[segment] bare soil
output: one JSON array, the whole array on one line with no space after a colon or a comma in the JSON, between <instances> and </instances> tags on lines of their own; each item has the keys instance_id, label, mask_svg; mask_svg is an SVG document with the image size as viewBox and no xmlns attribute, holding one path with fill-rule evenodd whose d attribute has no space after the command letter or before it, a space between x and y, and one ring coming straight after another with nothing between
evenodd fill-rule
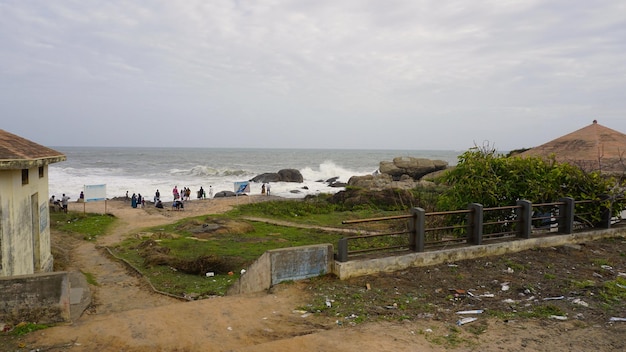
<instances>
[{"instance_id":1,"label":"bare soil","mask_svg":"<svg viewBox=\"0 0 626 352\"><path fill-rule=\"evenodd\" d=\"M53 234L55 241L63 241L69 246L67 259L73 269L92 274L99 285L92 286L94 304L77 322L34 332L22 337L1 336L0 350L5 351L385 351L617 351L626 350L626 322L611 322L610 317L626 317L626 306L619 290L607 296L607 284L626 274L626 241L623 237L555 248L537 249L510 255L470 260L340 281L330 276L279 285L267 292L186 302L153 293L145 282L108 256L103 248L114 244L141 228L172 222L183 217L220 213L241 202L265 201L271 197L254 196L242 199L196 200L189 202L184 211L160 210L154 208L134 209L122 201L108 201L106 211L122 220L111 234L97 239L97 243L76 241ZM77 211L104 212L104 204L73 203L69 209ZM476 317L475 321L460 326L456 323L464 317ZM463 310L484 310L482 314L458 315Z\"/></svg>"}]
</instances>

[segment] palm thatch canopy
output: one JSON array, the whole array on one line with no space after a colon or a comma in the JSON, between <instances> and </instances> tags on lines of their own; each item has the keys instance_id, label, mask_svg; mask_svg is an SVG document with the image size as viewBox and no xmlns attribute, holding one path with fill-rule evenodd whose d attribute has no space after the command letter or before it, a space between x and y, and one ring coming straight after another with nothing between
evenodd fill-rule
<instances>
[{"instance_id":1,"label":"palm thatch canopy","mask_svg":"<svg viewBox=\"0 0 626 352\"><path fill-rule=\"evenodd\" d=\"M519 154L519 156L539 156L548 158L553 157L559 162L566 162L577 166L586 171L599 171L603 173L622 175L626 174L626 134L617 131L598 124L595 119L592 124L568 134L536 147Z\"/></svg>"}]
</instances>

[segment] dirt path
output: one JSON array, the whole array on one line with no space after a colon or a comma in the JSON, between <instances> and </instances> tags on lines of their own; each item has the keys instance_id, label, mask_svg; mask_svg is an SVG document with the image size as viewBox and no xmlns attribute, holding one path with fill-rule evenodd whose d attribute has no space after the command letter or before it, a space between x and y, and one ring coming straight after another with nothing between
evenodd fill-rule
<instances>
[{"instance_id":1,"label":"dirt path","mask_svg":"<svg viewBox=\"0 0 626 352\"><path fill-rule=\"evenodd\" d=\"M130 275L124 267L106 255L102 247L114 244L145 227L168 223L184 217L224 212L242 199L223 199L208 201L192 201L185 207L185 211L159 210L154 208L134 209L122 202L111 202L106 210L121 220L111 234L98 239L97 244L81 242L75 249L73 255L75 267L94 276L100 286L93 287L96 299L95 306L74 323L38 331L16 341L20 348L10 350L29 351L207 351L470 351L585 351L590 350L603 351L620 350L624 347L623 338L624 328L608 328L604 325L582 325L577 321L547 321L543 320L509 321L485 317L479 325L460 328L449 322L430 319L417 319L361 324L337 324L346 317L327 317L307 313L301 310L315 293L306 281L277 286L268 293L214 298L200 301L184 302L152 293L140 278ZM425 287L431 292L435 289L423 283L387 275L369 281L376 287L388 286L412 290L417 293ZM458 282L458 277L453 274L445 278L439 277L434 284L439 285L446 280ZM87 204L86 212L97 212L98 205L103 210L103 205ZM71 209L79 211L83 209L83 204L72 204ZM247 201L265 201L268 197L247 199Z\"/></svg>"}]
</instances>

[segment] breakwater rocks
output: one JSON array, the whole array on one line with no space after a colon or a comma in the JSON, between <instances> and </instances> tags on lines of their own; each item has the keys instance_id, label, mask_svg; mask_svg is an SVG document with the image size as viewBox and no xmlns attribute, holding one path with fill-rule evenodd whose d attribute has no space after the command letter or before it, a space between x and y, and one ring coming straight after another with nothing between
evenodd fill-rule
<instances>
[{"instance_id":1,"label":"breakwater rocks","mask_svg":"<svg viewBox=\"0 0 626 352\"><path fill-rule=\"evenodd\" d=\"M432 183L424 179L426 175L432 175L448 168L448 163L441 160L434 160L422 158L404 157L397 157L390 161L380 161L378 172L372 175L358 176L352 176L349 180L347 185L372 190L381 190L390 188L411 189L420 185L426 186Z\"/></svg>"}]
</instances>

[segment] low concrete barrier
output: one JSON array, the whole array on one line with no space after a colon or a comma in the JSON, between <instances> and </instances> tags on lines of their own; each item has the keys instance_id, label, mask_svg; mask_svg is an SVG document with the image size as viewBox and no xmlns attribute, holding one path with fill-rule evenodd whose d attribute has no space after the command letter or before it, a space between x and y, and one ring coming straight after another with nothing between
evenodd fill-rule
<instances>
[{"instance_id":1,"label":"low concrete barrier","mask_svg":"<svg viewBox=\"0 0 626 352\"><path fill-rule=\"evenodd\" d=\"M87 283L82 273L71 272L49 272L47 273L0 278L0 321L5 323L34 322L44 324L63 322L70 322L79 318L82 313L91 302L91 294Z\"/></svg>"},{"instance_id":2,"label":"low concrete barrier","mask_svg":"<svg viewBox=\"0 0 626 352\"><path fill-rule=\"evenodd\" d=\"M529 239L522 239L504 242L422 252L414 252L410 254L363 260L353 259L346 262L335 261L332 271L340 280L383 272L391 272L405 269L411 267L418 267L483 257L500 255L522 251L534 248L558 246L573 243L580 243L605 238L617 237L626 235L626 228L611 228L613 229L597 230L581 233L577 233L566 235L561 234Z\"/></svg>"},{"instance_id":3,"label":"low concrete barrier","mask_svg":"<svg viewBox=\"0 0 626 352\"><path fill-rule=\"evenodd\" d=\"M256 261L252 264L233 286L228 290L227 295L256 292L267 290L272 286L284 281L297 280L323 275L329 273L333 262L333 247L329 244L322 244L271 250L266 252Z\"/></svg>"}]
</instances>

